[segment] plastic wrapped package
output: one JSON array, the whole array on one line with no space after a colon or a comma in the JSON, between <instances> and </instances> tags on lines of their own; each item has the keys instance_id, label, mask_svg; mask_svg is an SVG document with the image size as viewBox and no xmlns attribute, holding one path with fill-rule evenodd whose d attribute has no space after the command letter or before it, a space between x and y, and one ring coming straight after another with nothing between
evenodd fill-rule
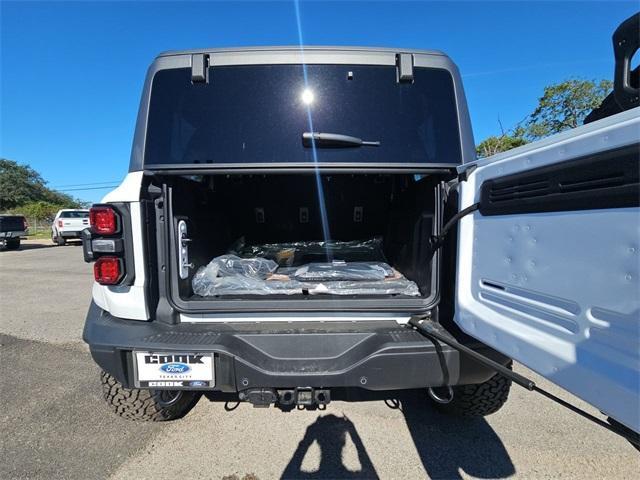
<instances>
[{"instance_id":1,"label":"plastic wrapped package","mask_svg":"<svg viewBox=\"0 0 640 480\"><path fill-rule=\"evenodd\" d=\"M304 294L319 295L323 294L338 295L396 295L419 296L420 292L416 284L403 276L389 265L378 262L333 262L328 264L314 263L297 268L293 267L278 267L275 261L259 257L249 258L241 258L235 255L223 255L213 259L210 263L198 269L192 280L193 293L202 296L247 295L287 295Z\"/></svg>"},{"instance_id":2,"label":"plastic wrapped package","mask_svg":"<svg viewBox=\"0 0 640 480\"><path fill-rule=\"evenodd\" d=\"M209 264L199 268L192 280L192 286L195 294L205 296L218 295L222 292L235 293L251 293L256 294L264 288L265 279L276 271L278 265L272 260L261 258L243 258L233 255L222 255L211 260ZM267 291L263 294L271 293Z\"/></svg>"},{"instance_id":3,"label":"plastic wrapped package","mask_svg":"<svg viewBox=\"0 0 640 480\"><path fill-rule=\"evenodd\" d=\"M281 266L287 266L300 265L313 262L322 262L331 261L335 259L349 262L362 261L386 261L382 247L382 237L376 237L368 240L342 241L331 240L327 241L306 241L277 243L257 245L245 245L243 238L238 241L234 245L233 251L242 257L261 257L274 260Z\"/></svg>"},{"instance_id":4,"label":"plastic wrapped package","mask_svg":"<svg viewBox=\"0 0 640 480\"><path fill-rule=\"evenodd\" d=\"M213 268L218 267L217 274L220 276L226 276L239 275L264 279L270 274L276 271L278 264L274 261L269 259L257 257L253 258L241 258L235 255L222 255L213 259L207 267L211 266Z\"/></svg>"},{"instance_id":5,"label":"plastic wrapped package","mask_svg":"<svg viewBox=\"0 0 640 480\"><path fill-rule=\"evenodd\" d=\"M420 292L416 283L403 277L401 278L382 281L331 281L314 284L312 288L308 288L308 293L312 295L330 294L333 295L395 295L420 296Z\"/></svg>"},{"instance_id":6,"label":"plastic wrapped package","mask_svg":"<svg viewBox=\"0 0 640 480\"><path fill-rule=\"evenodd\" d=\"M202 267L195 275L192 282L194 294L202 296L247 295L267 295L278 294L293 295L302 293L302 287L298 281L267 281L259 278L240 275L236 275L224 277L211 277L211 271L206 271L206 267Z\"/></svg>"},{"instance_id":7,"label":"plastic wrapped package","mask_svg":"<svg viewBox=\"0 0 640 480\"><path fill-rule=\"evenodd\" d=\"M299 268L295 271L293 275L296 280L305 281L350 281L383 280L388 277L393 276L394 272L392 268L387 264L382 262L348 262L335 260L337 261L325 263L310 263Z\"/></svg>"},{"instance_id":8,"label":"plastic wrapped package","mask_svg":"<svg viewBox=\"0 0 640 480\"><path fill-rule=\"evenodd\" d=\"M342 281L312 282L302 282L295 280L283 280L271 281L238 275L226 277L208 277L202 268L197 272L193 282L194 293L201 296L250 295L297 295L305 293L312 295L392 295L420 296L419 289L415 283L405 278L381 281Z\"/></svg>"}]
</instances>

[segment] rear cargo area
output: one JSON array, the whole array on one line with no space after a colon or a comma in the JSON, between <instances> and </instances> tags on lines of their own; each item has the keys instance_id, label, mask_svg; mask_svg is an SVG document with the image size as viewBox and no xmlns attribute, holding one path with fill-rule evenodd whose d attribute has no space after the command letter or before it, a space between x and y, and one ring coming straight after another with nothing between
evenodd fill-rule
<instances>
[{"instance_id":1,"label":"rear cargo area","mask_svg":"<svg viewBox=\"0 0 640 480\"><path fill-rule=\"evenodd\" d=\"M388 298L423 300L435 296L437 258L428 241L438 228L439 214L436 209L436 187L441 179L437 176L406 174L298 174L258 174L163 177L170 204L170 244L178 264L181 250L190 265L180 276L180 268L172 268L172 277L179 299L191 303L257 298L267 301L271 299L307 299L317 301L334 298L347 299Z\"/></svg>"}]
</instances>

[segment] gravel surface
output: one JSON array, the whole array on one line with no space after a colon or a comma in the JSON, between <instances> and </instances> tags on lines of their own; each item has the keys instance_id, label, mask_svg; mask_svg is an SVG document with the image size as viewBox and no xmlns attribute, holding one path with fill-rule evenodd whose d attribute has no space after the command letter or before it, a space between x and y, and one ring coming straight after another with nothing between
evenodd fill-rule
<instances>
[{"instance_id":1,"label":"gravel surface","mask_svg":"<svg viewBox=\"0 0 640 480\"><path fill-rule=\"evenodd\" d=\"M3 432L0 478L87 479L95 478L142 479L204 478L235 480L286 478L558 478L636 478L640 467L640 455L625 441L545 399L514 386L508 403L501 411L484 419L464 420L443 416L429 407L423 392L407 392L393 409L384 402L351 403L334 401L325 411L293 411L286 414L276 409L257 409L242 403L234 411L225 411L224 405L203 400L183 420L162 424L128 422L109 413L101 400L97 369L80 338L91 291L91 266L83 262L80 246L50 247L47 241L27 241L22 251L0 251L0 357L3 367L0 377L0 397L3 404L0 426ZM518 365L515 370L532 377L543 386L591 411L596 411Z\"/></svg>"}]
</instances>

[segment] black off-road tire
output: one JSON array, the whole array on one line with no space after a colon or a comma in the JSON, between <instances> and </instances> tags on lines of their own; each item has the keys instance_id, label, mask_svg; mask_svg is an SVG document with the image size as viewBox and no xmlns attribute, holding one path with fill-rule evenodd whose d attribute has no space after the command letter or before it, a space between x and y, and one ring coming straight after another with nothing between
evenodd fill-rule
<instances>
[{"instance_id":1,"label":"black off-road tire","mask_svg":"<svg viewBox=\"0 0 640 480\"><path fill-rule=\"evenodd\" d=\"M20 247L20 238L11 238L13 239L9 239L5 240L5 248L8 250L18 250Z\"/></svg>"},{"instance_id":2,"label":"black off-road tire","mask_svg":"<svg viewBox=\"0 0 640 480\"><path fill-rule=\"evenodd\" d=\"M453 392L453 399L448 403L439 403L432 400L437 409L444 413L466 417L480 417L489 415L498 411L507 401L512 381L510 379L498 373L486 382L479 384L456 386L452 388ZM511 369L511 363L507 367ZM440 389L437 394L440 396Z\"/></svg>"},{"instance_id":3,"label":"black off-road tire","mask_svg":"<svg viewBox=\"0 0 640 480\"><path fill-rule=\"evenodd\" d=\"M125 388L109 373L101 371L101 379L104 398L114 412L124 418L136 421L167 421L180 418L187 414L196 404L201 396L200 392L186 391L169 391L134 389Z\"/></svg>"}]
</instances>

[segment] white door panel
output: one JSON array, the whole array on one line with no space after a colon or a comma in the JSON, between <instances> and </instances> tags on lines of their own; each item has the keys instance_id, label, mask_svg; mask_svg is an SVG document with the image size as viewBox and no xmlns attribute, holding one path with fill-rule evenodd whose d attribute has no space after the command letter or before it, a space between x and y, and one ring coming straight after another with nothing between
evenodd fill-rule
<instances>
[{"instance_id":1,"label":"white door panel","mask_svg":"<svg viewBox=\"0 0 640 480\"><path fill-rule=\"evenodd\" d=\"M456 321L465 332L517 360L592 404L636 431L640 429L640 211L637 207L484 216L478 211L460 221L457 282ZM461 186L461 209L480 201L480 185L486 180L636 143L640 140L638 113L636 109L546 140L478 163L478 167Z\"/></svg>"}]
</instances>

